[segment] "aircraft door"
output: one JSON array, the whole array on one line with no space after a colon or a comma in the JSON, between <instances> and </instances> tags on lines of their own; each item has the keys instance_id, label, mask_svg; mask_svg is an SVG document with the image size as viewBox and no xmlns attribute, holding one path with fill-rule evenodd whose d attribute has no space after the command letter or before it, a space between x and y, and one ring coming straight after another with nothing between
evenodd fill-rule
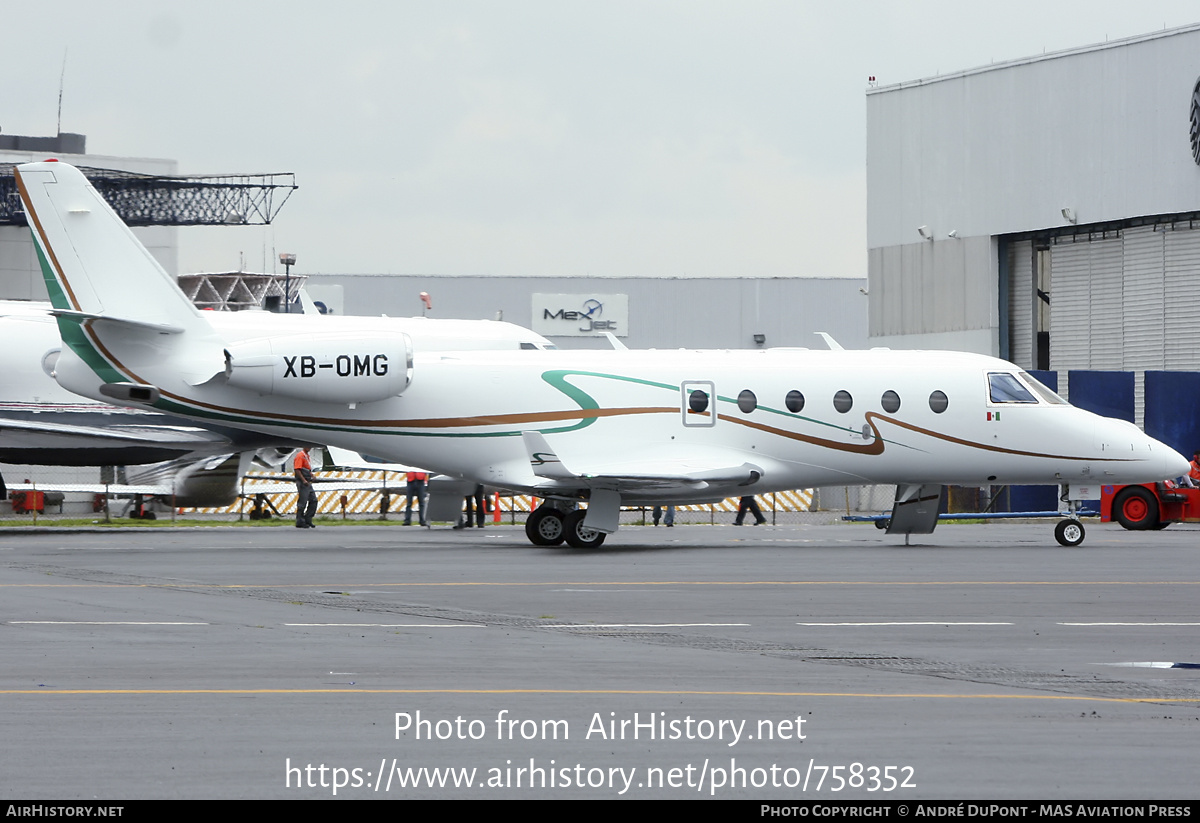
<instances>
[{"instance_id":1,"label":"aircraft door","mask_svg":"<svg viewBox=\"0 0 1200 823\"><path fill-rule=\"evenodd\" d=\"M681 384L681 404L682 422L684 426L693 427L709 427L714 426L717 418L716 402L717 402L714 385L711 381L686 381Z\"/></svg>"}]
</instances>

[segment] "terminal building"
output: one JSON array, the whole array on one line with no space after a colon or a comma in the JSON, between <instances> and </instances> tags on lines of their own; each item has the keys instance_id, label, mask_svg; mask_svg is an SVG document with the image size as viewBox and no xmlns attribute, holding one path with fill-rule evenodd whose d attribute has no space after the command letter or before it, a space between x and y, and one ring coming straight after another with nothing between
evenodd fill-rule
<instances>
[{"instance_id":1,"label":"terminal building","mask_svg":"<svg viewBox=\"0 0 1200 823\"><path fill-rule=\"evenodd\" d=\"M1200 443L1200 428L1188 420L1200 397L1200 208L1200 24L921 79L867 89L869 339L873 345L909 348L953 348L996 355L1040 374L1078 405L1130 420L1189 455Z\"/></svg>"}]
</instances>

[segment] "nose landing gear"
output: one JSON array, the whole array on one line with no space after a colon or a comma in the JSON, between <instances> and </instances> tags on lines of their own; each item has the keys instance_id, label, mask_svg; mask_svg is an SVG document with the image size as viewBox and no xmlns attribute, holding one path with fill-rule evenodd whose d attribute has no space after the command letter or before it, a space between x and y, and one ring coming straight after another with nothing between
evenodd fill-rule
<instances>
[{"instance_id":1,"label":"nose landing gear","mask_svg":"<svg viewBox=\"0 0 1200 823\"><path fill-rule=\"evenodd\" d=\"M1076 519L1066 519L1061 521L1056 525L1054 534L1057 541L1060 545L1068 547L1078 546L1083 542L1085 535L1085 530L1081 522Z\"/></svg>"}]
</instances>

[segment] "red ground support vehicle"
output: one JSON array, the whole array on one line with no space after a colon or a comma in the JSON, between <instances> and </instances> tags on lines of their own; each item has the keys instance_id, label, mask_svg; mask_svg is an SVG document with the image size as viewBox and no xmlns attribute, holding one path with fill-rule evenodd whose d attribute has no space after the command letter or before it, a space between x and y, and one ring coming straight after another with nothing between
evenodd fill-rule
<instances>
[{"instance_id":1,"label":"red ground support vehicle","mask_svg":"<svg viewBox=\"0 0 1200 823\"><path fill-rule=\"evenodd\" d=\"M1135 530L1159 529L1166 528L1171 522L1200 522L1200 488L1188 488L1176 487L1171 481L1137 485L1121 486L1103 485L1100 508L1102 522L1116 521L1126 529Z\"/></svg>"},{"instance_id":2,"label":"red ground support vehicle","mask_svg":"<svg viewBox=\"0 0 1200 823\"><path fill-rule=\"evenodd\" d=\"M12 508L14 513L28 513L35 510L40 514L44 512L45 504L44 493L40 491L20 491L14 492L10 495Z\"/></svg>"}]
</instances>

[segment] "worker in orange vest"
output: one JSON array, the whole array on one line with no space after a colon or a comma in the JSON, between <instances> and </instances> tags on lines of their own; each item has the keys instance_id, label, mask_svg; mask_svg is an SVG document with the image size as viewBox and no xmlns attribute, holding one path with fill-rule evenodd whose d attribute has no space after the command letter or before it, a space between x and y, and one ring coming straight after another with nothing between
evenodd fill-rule
<instances>
[{"instance_id":1,"label":"worker in orange vest","mask_svg":"<svg viewBox=\"0 0 1200 823\"><path fill-rule=\"evenodd\" d=\"M294 460L294 476L297 487L298 496L296 512L296 528L315 528L312 519L317 507L317 501L313 484L312 464L308 454L310 448L306 447L296 453Z\"/></svg>"},{"instance_id":2,"label":"worker in orange vest","mask_svg":"<svg viewBox=\"0 0 1200 823\"><path fill-rule=\"evenodd\" d=\"M1193 486L1200 486L1200 451L1196 451L1190 463L1190 469L1188 477L1191 481Z\"/></svg>"},{"instance_id":3,"label":"worker in orange vest","mask_svg":"<svg viewBox=\"0 0 1200 823\"><path fill-rule=\"evenodd\" d=\"M419 525L428 526L424 510L426 495L426 485L428 473L420 471L409 471L406 475L406 507L404 525L411 525L412 503L415 496L418 504Z\"/></svg>"}]
</instances>

